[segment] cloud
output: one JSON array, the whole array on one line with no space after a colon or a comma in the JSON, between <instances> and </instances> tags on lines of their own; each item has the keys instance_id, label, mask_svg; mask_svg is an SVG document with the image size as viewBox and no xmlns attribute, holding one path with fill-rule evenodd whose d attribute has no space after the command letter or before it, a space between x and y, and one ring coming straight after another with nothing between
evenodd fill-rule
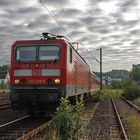
<instances>
[{"instance_id":1,"label":"cloud","mask_svg":"<svg viewBox=\"0 0 140 140\"><path fill-rule=\"evenodd\" d=\"M50 32L54 34L62 34L68 37L73 41L77 41L81 42L82 46L80 46L81 54L87 58L85 58L92 68L98 71L99 69L99 64L95 62L93 63L91 58L84 47L89 49L93 55L99 59L99 53L96 49L103 48L103 70L108 71L112 69L131 69L132 64L140 63L139 56L140 58L140 43L139 39L140 33L140 4L139 0L107 0L81 0L77 1L71 0L42 0L43 4L47 7L48 11L43 7L39 0L30 0L26 1L12 0L1 0L0 3L0 65L5 64L10 58L10 52L11 46L16 40L35 39L41 39L41 32Z\"/></svg>"}]
</instances>

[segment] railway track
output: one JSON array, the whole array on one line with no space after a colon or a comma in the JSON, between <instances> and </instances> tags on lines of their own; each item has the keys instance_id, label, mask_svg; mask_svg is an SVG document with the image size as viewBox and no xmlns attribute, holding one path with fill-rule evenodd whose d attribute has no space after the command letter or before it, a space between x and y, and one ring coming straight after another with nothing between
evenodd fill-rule
<instances>
[{"instance_id":1,"label":"railway track","mask_svg":"<svg viewBox=\"0 0 140 140\"><path fill-rule=\"evenodd\" d=\"M116 100L114 101L116 105L116 106L118 109L119 114L121 114L122 118L121 116L123 124L126 131L127 136L130 138L132 134L131 131L131 127L128 123L128 118L132 118L130 117L135 116L135 119L139 120L137 121L140 122L140 108L131 102L125 99L119 99L121 100Z\"/></svg>"},{"instance_id":2,"label":"railway track","mask_svg":"<svg viewBox=\"0 0 140 140\"><path fill-rule=\"evenodd\" d=\"M115 121L113 109L111 105L111 103L108 99L108 101L101 101L92 118L89 123L88 127L87 127L89 135L88 133L88 140L98 139L105 140L110 140L112 136L113 137L116 139L118 138L118 139L120 138L119 133L119 129L118 131L117 127L118 129L117 124ZM112 125L112 129L111 127Z\"/></svg>"},{"instance_id":3,"label":"railway track","mask_svg":"<svg viewBox=\"0 0 140 140\"><path fill-rule=\"evenodd\" d=\"M26 140L33 139L42 138L44 134L45 134L48 129L48 125L50 122L49 120L49 123L47 119L47 122L46 122L41 125L38 126L40 127L36 127L28 126L30 125L25 122L27 121L23 120L26 125L26 127L31 128L31 127L33 128L32 130L30 129L29 131L25 129L21 122L16 122L22 124L18 126L14 123L14 124L9 123L8 122L9 126L6 125L6 130L4 127L1 131L0 129L0 139L2 138L3 140L8 139ZM92 112L96 105L94 104L95 105L94 107L92 102L92 105L88 105L88 108L86 105L85 113L86 111L86 115L87 113L89 117L90 115L88 114L91 114L91 118L92 116ZM18 129L17 128L17 127L21 129L20 130Z\"/></svg>"},{"instance_id":4,"label":"railway track","mask_svg":"<svg viewBox=\"0 0 140 140\"><path fill-rule=\"evenodd\" d=\"M0 102L3 101L7 101L5 100L9 101L9 96L8 95L6 96L2 96L1 94L0 98Z\"/></svg>"},{"instance_id":5,"label":"railway track","mask_svg":"<svg viewBox=\"0 0 140 140\"><path fill-rule=\"evenodd\" d=\"M23 140L27 139L26 140L32 137L36 134L43 129L47 127L48 118L43 117L45 118L32 117L28 115L23 117L22 117L13 121L11 121L7 123L0 125L0 139L3 140ZM35 129L36 128L38 129Z\"/></svg>"},{"instance_id":6,"label":"railway track","mask_svg":"<svg viewBox=\"0 0 140 140\"><path fill-rule=\"evenodd\" d=\"M121 128L121 132L124 140L129 140L131 136L131 129L127 121L127 117L130 116L134 115L138 117L136 118L140 120L140 108L136 105L129 101L123 98L119 100L115 100L115 102L113 99L111 100L116 114L120 128ZM126 117L124 117L120 116L122 115Z\"/></svg>"},{"instance_id":7,"label":"railway track","mask_svg":"<svg viewBox=\"0 0 140 140\"><path fill-rule=\"evenodd\" d=\"M137 119L140 119L140 108L139 107L128 100L122 98L121 100L115 100L115 102L118 109L119 107L119 112L125 114L123 115L128 116L133 115L137 117Z\"/></svg>"},{"instance_id":8,"label":"railway track","mask_svg":"<svg viewBox=\"0 0 140 140\"><path fill-rule=\"evenodd\" d=\"M24 135L17 139L18 140L28 140L35 139L36 140L44 138L44 134L45 136L47 131L48 132L49 127L48 127L50 122L52 121L49 121L47 122L35 129ZM88 115L88 117L86 121L88 124L89 122L89 120L92 116L92 112L93 114L98 106L98 103L94 104L96 103L89 103L89 104L85 106L85 112L84 110L82 115L84 115L82 116Z\"/></svg>"},{"instance_id":9,"label":"railway track","mask_svg":"<svg viewBox=\"0 0 140 140\"><path fill-rule=\"evenodd\" d=\"M128 135L127 137L127 133L124 125L123 124L119 113L115 103L113 99L111 99L111 100L115 113L118 123L118 124L120 128L120 132L121 134L123 139L125 140L129 140Z\"/></svg>"},{"instance_id":10,"label":"railway track","mask_svg":"<svg viewBox=\"0 0 140 140\"><path fill-rule=\"evenodd\" d=\"M113 100L109 100L107 101L101 101L98 108L97 109L87 128L88 128L89 131L88 140L98 139L101 140L127 140L129 139L126 132L125 127L123 124L115 103Z\"/></svg>"},{"instance_id":11,"label":"railway track","mask_svg":"<svg viewBox=\"0 0 140 140\"><path fill-rule=\"evenodd\" d=\"M2 103L4 104L0 104L0 111L4 109L8 109L11 108L11 103Z\"/></svg>"},{"instance_id":12,"label":"railway track","mask_svg":"<svg viewBox=\"0 0 140 140\"><path fill-rule=\"evenodd\" d=\"M89 127L90 129L88 137L88 140L99 139L105 140L103 139L112 140L128 140L129 138L129 133L130 129L129 129L128 125L124 124L124 121L122 121L120 115L118 114L122 113L117 109L118 107L120 111L120 102L124 102L125 106L127 102L127 104L129 107L130 108L136 108L132 110L138 113L139 113L139 108L135 105L128 101L124 99L122 100L118 100L112 101L114 100L105 101L101 102L98 106L95 112L93 117L89 123L90 124L86 127L88 128ZM21 140L28 140L32 138L37 136L42 131L47 129L49 123L47 118L40 118L42 119L37 118L33 118L29 116L26 116L19 119L17 119L14 121L0 125L0 139L5 140L16 140L14 139ZM115 109L115 113L114 111Z\"/></svg>"},{"instance_id":13,"label":"railway track","mask_svg":"<svg viewBox=\"0 0 140 140\"><path fill-rule=\"evenodd\" d=\"M5 97L7 98L0 98L0 105L6 103L10 103L9 100L9 98Z\"/></svg>"},{"instance_id":14,"label":"railway track","mask_svg":"<svg viewBox=\"0 0 140 140\"><path fill-rule=\"evenodd\" d=\"M1 96L0 97L0 110L6 109L11 107L11 105L9 101L9 98L4 96L5 97Z\"/></svg>"},{"instance_id":15,"label":"railway track","mask_svg":"<svg viewBox=\"0 0 140 140\"><path fill-rule=\"evenodd\" d=\"M127 104L133 108L139 113L140 113L140 108L135 104L131 102L130 101L123 98L121 99L127 103Z\"/></svg>"}]
</instances>

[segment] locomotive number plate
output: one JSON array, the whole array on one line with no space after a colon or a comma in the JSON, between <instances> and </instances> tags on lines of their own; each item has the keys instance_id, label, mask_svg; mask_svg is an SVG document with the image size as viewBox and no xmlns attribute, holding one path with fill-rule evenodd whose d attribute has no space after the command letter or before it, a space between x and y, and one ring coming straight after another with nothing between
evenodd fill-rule
<instances>
[{"instance_id":1,"label":"locomotive number plate","mask_svg":"<svg viewBox=\"0 0 140 140\"><path fill-rule=\"evenodd\" d=\"M33 70L32 73L33 76L41 76L41 70Z\"/></svg>"}]
</instances>

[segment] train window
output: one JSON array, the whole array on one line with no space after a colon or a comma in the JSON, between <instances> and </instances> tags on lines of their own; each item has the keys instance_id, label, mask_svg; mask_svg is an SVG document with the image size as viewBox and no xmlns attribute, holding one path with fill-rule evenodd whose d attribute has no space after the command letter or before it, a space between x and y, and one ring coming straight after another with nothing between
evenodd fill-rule
<instances>
[{"instance_id":1,"label":"train window","mask_svg":"<svg viewBox=\"0 0 140 140\"><path fill-rule=\"evenodd\" d=\"M52 46L46 45L48 46L40 46L39 49L39 60L58 60L60 57L60 47L55 45L50 45Z\"/></svg>"},{"instance_id":2,"label":"train window","mask_svg":"<svg viewBox=\"0 0 140 140\"><path fill-rule=\"evenodd\" d=\"M72 48L70 48L70 63L72 63Z\"/></svg>"},{"instance_id":3,"label":"train window","mask_svg":"<svg viewBox=\"0 0 140 140\"><path fill-rule=\"evenodd\" d=\"M36 47L30 46L19 46L21 47L17 47L16 52L16 60L25 61L32 61L36 60Z\"/></svg>"}]
</instances>

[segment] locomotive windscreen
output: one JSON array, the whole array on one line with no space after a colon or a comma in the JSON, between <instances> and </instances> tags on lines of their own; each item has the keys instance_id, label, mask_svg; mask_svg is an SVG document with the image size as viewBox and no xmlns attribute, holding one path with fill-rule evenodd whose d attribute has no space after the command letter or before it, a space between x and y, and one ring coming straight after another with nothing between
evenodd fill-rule
<instances>
[{"instance_id":1,"label":"locomotive windscreen","mask_svg":"<svg viewBox=\"0 0 140 140\"><path fill-rule=\"evenodd\" d=\"M54 60L58 60L60 57L60 47L57 45L42 45L40 46L20 46L16 48L16 60L21 61L41 61L46 60L44 61Z\"/></svg>"},{"instance_id":2,"label":"locomotive windscreen","mask_svg":"<svg viewBox=\"0 0 140 140\"><path fill-rule=\"evenodd\" d=\"M58 60L60 56L60 52L59 54L60 51L60 48L57 46L46 46L48 47L44 46L40 46L39 49L39 60Z\"/></svg>"},{"instance_id":3,"label":"locomotive windscreen","mask_svg":"<svg viewBox=\"0 0 140 140\"><path fill-rule=\"evenodd\" d=\"M34 61L36 58L36 47L31 46L27 47L21 46L19 47L17 47L16 52L16 60L25 61L29 61L27 60L31 61Z\"/></svg>"}]
</instances>

